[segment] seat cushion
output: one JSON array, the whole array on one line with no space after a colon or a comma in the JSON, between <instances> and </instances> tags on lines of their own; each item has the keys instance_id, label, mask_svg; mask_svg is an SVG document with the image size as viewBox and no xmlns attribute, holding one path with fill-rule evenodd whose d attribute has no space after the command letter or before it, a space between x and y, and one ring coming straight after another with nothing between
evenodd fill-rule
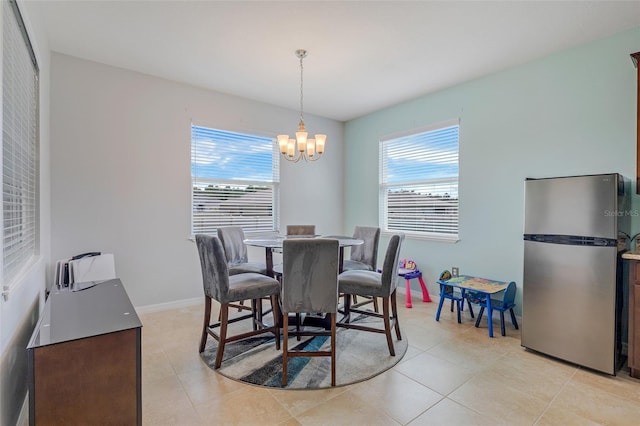
<instances>
[{"instance_id":1,"label":"seat cushion","mask_svg":"<svg viewBox=\"0 0 640 426\"><path fill-rule=\"evenodd\" d=\"M384 297L389 296L389 294L383 294L381 279L383 274L373 271L353 270L351 271L345 271L339 275L339 292L343 293L367 296Z\"/></svg>"},{"instance_id":2,"label":"seat cushion","mask_svg":"<svg viewBox=\"0 0 640 426\"><path fill-rule=\"evenodd\" d=\"M270 277L256 273L244 273L235 275L229 277L229 290L224 300L219 300L220 303L229 303L243 300L256 299L280 293L280 285L278 281Z\"/></svg>"},{"instance_id":3,"label":"seat cushion","mask_svg":"<svg viewBox=\"0 0 640 426\"><path fill-rule=\"evenodd\" d=\"M343 262L343 271L362 270L369 271L373 271L373 268L368 264L362 262L351 260L345 259Z\"/></svg>"},{"instance_id":4,"label":"seat cushion","mask_svg":"<svg viewBox=\"0 0 640 426\"><path fill-rule=\"evenodd\" d=\"M254 262L246 262L248 263L243 263L229 264L229 275L235 275L243 273L254 273L266 275L266 266L264 263Z\"/></svg>"}]
</instances>

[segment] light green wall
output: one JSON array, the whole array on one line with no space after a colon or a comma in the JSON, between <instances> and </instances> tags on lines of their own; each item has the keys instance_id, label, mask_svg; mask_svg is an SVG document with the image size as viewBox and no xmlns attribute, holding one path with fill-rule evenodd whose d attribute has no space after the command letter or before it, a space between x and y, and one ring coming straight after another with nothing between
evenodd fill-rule
<instances>
[{"instance_id":1,"label":"light green wall","mask_svg":"<svg viewBox=\"0 0 640 426\"><path fill-rule=\"evenodd\" d=\"M517 305L521 306L521 285L523 277L523 214L525 178L618 172L630 178L635 177L636 129L636 73L629 54L640 50L640 27L609 38L558 53L539 60L428 95L348 122L345 127L345 231L350 232L356 224L378 224L378 145L380 136L423 126L453 118L460 118L460 241L456 244L408 239L403 246L402 257L415 260L427 279L430 293L437 294L435 280L442 270L458 265L460 272L503 280L515 280L520 286ZM633 197L632 209L640 209L640 197ZM640 220L636 218L633 229L640 229ZM424 69L424 78L429 79L429 69ZM380 246L383 250L388 240L382 239Z\"/></svg>"}]
</instances>

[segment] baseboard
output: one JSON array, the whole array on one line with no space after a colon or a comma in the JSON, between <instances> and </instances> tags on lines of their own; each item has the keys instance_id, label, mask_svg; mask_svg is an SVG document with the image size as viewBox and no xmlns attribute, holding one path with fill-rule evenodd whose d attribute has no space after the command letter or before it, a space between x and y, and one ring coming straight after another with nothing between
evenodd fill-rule
<instances>
[{"instance_id":1,"label":"baseboard","mask_svg":"<svg viewBox=\"0 0 640 426\"><path fill-rule=\"evenodd\" d=\"M174 301L151 305L140 306L135 308L138 314L143 314L175 309L197 305L203 303L203 297L197 297L199 298L185 299Z\"/></svg>"},{"instance_id":2,"label":"baseboard","mask_svg":"<svg viewBox=\"0 0 640 426\"><path fill-rule=\"evenodd\" d=\"M29 396L28 391L23 402L18 418L16 422L16 426L27 426L29 423Z\"/></svg>"}]
</instances>

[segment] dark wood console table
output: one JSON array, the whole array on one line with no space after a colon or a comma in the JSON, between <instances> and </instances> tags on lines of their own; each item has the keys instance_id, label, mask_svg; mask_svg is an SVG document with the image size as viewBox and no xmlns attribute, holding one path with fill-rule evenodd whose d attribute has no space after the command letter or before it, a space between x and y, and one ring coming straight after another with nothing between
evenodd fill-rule
<instances>
[{"instance_id":1,"label":"dark wood console table","mask_svg":"<svg viewBox=\"0 0 640 426\"><path fill-rule=\"evenodd\" d=\"M63 290L53 290L46 303L41 317L28 344L29 420L31 425L40 424L134 424L141 425L141 323L119 279L112 279L79 291Z\"/></svg>"}]
</instances>

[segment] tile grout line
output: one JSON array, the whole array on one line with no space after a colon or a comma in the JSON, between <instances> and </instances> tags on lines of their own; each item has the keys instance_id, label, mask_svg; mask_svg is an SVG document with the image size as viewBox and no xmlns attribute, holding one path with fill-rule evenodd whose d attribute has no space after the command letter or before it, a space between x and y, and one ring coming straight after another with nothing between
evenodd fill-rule
<instances>
[{"instance_id":1,"label":"tile grout line","mask_svg":"<svg viewBox=\"0 0 640 426\"><path fill-rule=\"evenodd\" d=\"M533 425L537 425L547 412L554 402L565 388L566 388L569 383L577 373L578 372L578 368L576 368L573 373L565 382L551 399L548 403L545 408L542 412L535 420L533 424Z\"/></svg>"}]
</instances>

